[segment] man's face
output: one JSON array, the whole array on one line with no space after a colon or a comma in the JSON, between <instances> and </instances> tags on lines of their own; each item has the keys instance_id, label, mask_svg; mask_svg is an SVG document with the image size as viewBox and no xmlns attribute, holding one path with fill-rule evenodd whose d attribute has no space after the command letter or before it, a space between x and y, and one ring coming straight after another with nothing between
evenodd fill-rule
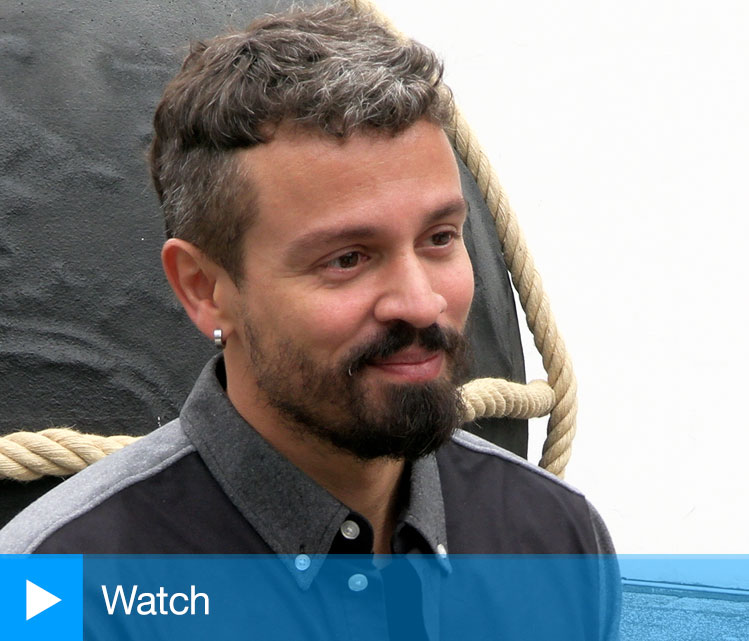
<instances>
[{"instance_id":1,"label":"man's face","mask_svg":"<svg viewBox=\"0 0 749 641\"><path fill-rule=\"evenodd\" d=\"M461 405L456 389L466 366L466 341L462 334L473 293L472 269L461 235L466 213L457 166L447 138L439 127L424 120L397 136L358 134L343 142L283 127L272 142L241 153L239 162L245 165L254 187L258 214L244 240L244 270L236 304L242 358L250 388L246 394L276 413L282 428L315 435L365 460L383 456L412 459L436 449L460 423Z\"/></svg>"}]
</instances>

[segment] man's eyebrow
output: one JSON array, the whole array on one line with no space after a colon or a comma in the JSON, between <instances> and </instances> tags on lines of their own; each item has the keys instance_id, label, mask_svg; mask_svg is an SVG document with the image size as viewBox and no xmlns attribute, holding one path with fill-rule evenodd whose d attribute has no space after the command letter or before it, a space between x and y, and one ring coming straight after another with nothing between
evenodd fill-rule
<instances>
[{"instance_id":1,"label":"man's eyebrow","mask_svg":"<svg viewBox=\"0 0 749 641\"><path fill-rule=\"evenodd\" d=\"M425 220L426 225L437 223L443 218L458 214L466 214L469 210L469 204L465 197L461 197L447 203L443 206L431 213Z\"/></svg>"},{"instance_id":2,"label":"man's eyebrow","mask_svg":"<svg viewBox=\"0 0 749 641\"><path fill-rule=\"evenodd\" d=\"M375 237L378 233L378 227L366 225L357 225L349 227L326 230L313 231L303 235L290 244L286 253L290 255L295 255L324 246L332 244L344 244L358 240L367 240ZM437 223L442 219L453 215L466 213L469 208L468 202L464 197L450 202L429 214L424 221L424 225L428 226Z\"/></svg>"}]
</instances>

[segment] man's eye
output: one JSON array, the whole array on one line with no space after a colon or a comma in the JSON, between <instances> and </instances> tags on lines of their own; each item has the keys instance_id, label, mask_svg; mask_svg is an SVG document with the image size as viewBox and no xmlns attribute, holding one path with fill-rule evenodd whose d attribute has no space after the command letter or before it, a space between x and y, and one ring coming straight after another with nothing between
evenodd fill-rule
<instances>
[{"instance_id":1,"label":"man's eye","mask_svg":"<svg viewBox=\"0 0 749 641\"><path fill-rule=\"evenodd\" d=\"M362 256L360 252L352 251L337 257L329 262L326 266L336 269L352 269L358 265Z\"/></svg>"},{"instance_id":2,"label":"man's eye","mask_svg":"<svg viewBox=\"0 0 749 641\"><path fill-rule=\"evenodd\" d=\"M444 231L433 234L431 238L433 245L438 246L444 246L449 244L455 237L455 233L451 231Z\"/></svg>"}]
</instances>

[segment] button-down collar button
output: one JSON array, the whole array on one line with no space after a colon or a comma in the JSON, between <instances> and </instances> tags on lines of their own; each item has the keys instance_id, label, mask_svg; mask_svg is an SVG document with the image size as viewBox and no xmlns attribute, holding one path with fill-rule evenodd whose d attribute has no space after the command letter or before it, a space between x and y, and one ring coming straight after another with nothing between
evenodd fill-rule
<instances>
[{"instance_id":1,"label":"button-down collar button","mask_svg":"<svg viewBox=\"0 0 749 641\"><path fill-rule=\"evenodd\" d=\"M447 552L446 547L442 544L438 544L436 548L437 553L441 558L445 558L447 556Z\"/></svg>"},{"instance_id":2,"label":"button-down collar button","mask_svg":"<svg viewBox=\"0 0 749 641\"><path fill-rule=\"evenodd\" d=\"M346 539L350 540L354 540L359 536L360 532L360 527L355 521L351 520L347 520L343 522L340 528L340 532Z\"/></svg>"},{"instance_id":3,"label":"button-down collar button","mask_svg":"<svg viewBox=\"0 0 749 641\"><path fill-rule=\"evenodd\" d=\"M349 589L355 592L363 591L367 588L368 584L368 580L366 576L362 574L355 574L348 578L348 585Z\"/></svg>"},{"instance_id":4,"label":"button-down collar button","mask_svg":"<svg viewBox=\"0 0 749 641\"><path fill-rule=\"evenodd\" d=\"M295 559L294 563L297 570L301 571L305 571L310 567L311 563L310 557L305 554L299 554Z\"/></svg>"}]
</instances>

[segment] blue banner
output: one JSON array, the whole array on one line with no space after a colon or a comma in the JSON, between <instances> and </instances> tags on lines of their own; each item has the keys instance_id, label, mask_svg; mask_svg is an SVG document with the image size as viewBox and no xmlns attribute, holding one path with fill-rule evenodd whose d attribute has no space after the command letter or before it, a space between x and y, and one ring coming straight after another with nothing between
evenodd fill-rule
<instances>
[{"instance_id":1,"label":"blue banner","mask_svg":"<svg viewBox=\"0 0 749 641\"><path fill-rule=\"evenodd\" d=\"M448 557L412 555L387 557L309 556L303 554L292 556L0 556L2 638L30 641L116 641L256 639L266 641L353 639L428 641L446 640L573 641L673 639L749 639L749 557L507 556L453 555Z\"/></svg>"}]
</instances>

